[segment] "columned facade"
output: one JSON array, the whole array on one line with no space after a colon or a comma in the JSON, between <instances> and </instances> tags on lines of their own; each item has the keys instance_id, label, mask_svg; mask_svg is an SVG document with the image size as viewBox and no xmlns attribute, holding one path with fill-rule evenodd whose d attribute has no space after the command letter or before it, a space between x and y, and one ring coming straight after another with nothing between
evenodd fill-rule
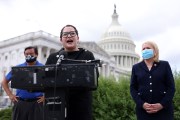
<instances>
[{"instance_id":1,"label":"columned facade","mask_svg":"<svg viewBox=\"0 0 180 120\"><path fill-rule=\"evenodd\" d=\"M11 67L24 62L25 61L24 52L24 48L28 46L37 46L38 50L38 61L39 61L45 64L46 61L48 56L52 53L58 51L63 46L60 44L59 37L53 35L45 32L43 31L38 31L36 32L28 33L24 35L23 35L13 38L0 42L0 78L1 78L11 70ZM116 73L117 74L124 74L123 72L119 71L120 70L116 68L115 63L115 62L112 57L108 54L94 42L80 42L79 47L82 47L93 52L96 59L100 59L102 63L102 67L99 68L99 71L102 76L107 77Z\"/></svg>"}]
</instances>

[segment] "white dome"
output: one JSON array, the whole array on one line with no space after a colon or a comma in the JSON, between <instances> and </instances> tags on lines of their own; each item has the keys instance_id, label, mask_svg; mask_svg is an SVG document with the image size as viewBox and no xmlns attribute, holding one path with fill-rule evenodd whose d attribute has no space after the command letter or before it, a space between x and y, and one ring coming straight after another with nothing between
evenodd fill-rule
<instances>
[{"instance_id":1,"label":"white dome","mask_svg":"<svg viewBox=\"0 0 180 120\"><path fill-rule=\"evenodd\" d=\"M101 39L100 43L99 41L99 46L107 52L110 56L114 57L115 61L116 61L116 65L121 69L129 71L131 70L133 64L137 63L139 59L139 56L135 53L135 49L136 45L134 43L131 39L130 34L119 24L118 19L118 15L116 12L116 8L115 6L114 12L112 16L112 21L109 27L102 36Z\"/></svg>"},{"instance_id":2,"label":"white dome","mask_svg":"<svg viewBox=\"0 0 180 120\"><path fill-rule=\"evenodd\" d=\"M124 32L126 30L120 25L115 25L117 26L113 25L114 26L111 25L107 30L106 32Z\"/></svg>"},{"instance_id":3,"label":"white dome","mask_svg":"<svg viewBox=\"0 0 180 120\"><path fill-rule=\"evenodd\" d=\"M110 25L110 26L102 36L102 40L105 38L111 37L112 38L116 37L121 38L131 39L130 34L120 25Z\"/></svg>"},{"instance_id":4,"label":"white dome","mask_svg":"<svg viewBox=\"0 0 180 120\"><path fill-rule=\"evenodd\" d=\"M116 10L114 10L114 12L112 16L112 21L109 27L106 31L102 36L102 40L108 38L109 37L113 38L111 37L116 37L120 38L123 37L121 38L131 39L130 34L119 24L118 19L118 13L117 15Z\"/></svg>"}]
</instances>

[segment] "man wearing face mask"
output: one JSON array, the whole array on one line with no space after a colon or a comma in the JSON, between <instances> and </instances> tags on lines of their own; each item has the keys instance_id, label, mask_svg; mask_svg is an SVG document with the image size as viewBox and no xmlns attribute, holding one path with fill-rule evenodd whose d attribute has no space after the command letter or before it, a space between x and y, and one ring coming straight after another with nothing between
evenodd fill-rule
<instances>
[{"instance_id":1,"label":"man wearing face mask","mask_svg":"<svg viewBox=\"0 0 180 120\"><path fill-rule=\"evenodd\" d=\"M142 56L143 60L137 64L133 65L131 77L130 90L131 95L136 104L136 112L137 120L173 120L173 99L175 91L175 87L174 80L170 65L169 65L168 61L160 60L159 59L159 52L158 47L154 42L150 41L146 41L146 42L142 44Z\"/></svg>"},{"instance_id":2,"label":"man wearing face mask","mask_svg":"<svg viewBox=\"0 0 180 120\"><path fill-rule=\"evenodd\" d=\"M18 89L16 91L16 95L13 94L8 85L12 78L12 71L11 71L3 78L2 82L2 86L12 102L14 103L12 115L12 120L42 120L43 118L43 106L44 98L43 93L39 92L31 92L26 90ZM23 63L16 66L27 66L36 65L40 66L44 65L42 64L36 60L38 55L38 52L37 47L32 46L26 47L24 51L25 59L26 62Z\"/></svg>"}]
</instances>

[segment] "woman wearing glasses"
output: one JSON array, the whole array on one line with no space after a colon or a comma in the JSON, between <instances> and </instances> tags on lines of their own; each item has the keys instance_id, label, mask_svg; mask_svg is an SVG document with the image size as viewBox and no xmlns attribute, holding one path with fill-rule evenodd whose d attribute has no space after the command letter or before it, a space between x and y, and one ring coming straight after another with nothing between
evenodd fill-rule
<instances>
[{"instance_id":1,"label":"woman wearing glasses","mask_svg":"<svg viewBox=\"0 0 180 120\"><path fill-rule=\"evenodd\" d=\"M60 33L60 42L62 43L63 47L57 52L50 55L47 60L46 65L49 64L57 64L59 57L60 56L63 54L64 57L68 59L79 60L93 60L95 59L93 53L83 48L79 48L78 46L79 38L77 28L72 25L67 25L63 27ZM70 89L69 90L67 98L68 99L67 106L67 116L66 120L92 120L92 92L82 88L80 89L77 88L73 89L74 88Z\"/></svg>"},{"instance_id":2,"label":"woman wearing glasses","mask_svg":"<svg viewBox=\"0 0 180 120\"><path fill-rule=\"evenodd\" d=\"M159 52L158 47L155 43L151 41L148 41L142 44L142 56L143 60L139 63L135 64L132 69L131 81L130 86L130 92L132 97L136 104L136 110L137 120L173 120L173 106L172 101L174 96L175 90L174 80L172 72L169 63L166 61L159 60Z\"/></svg>"}]
</instances>

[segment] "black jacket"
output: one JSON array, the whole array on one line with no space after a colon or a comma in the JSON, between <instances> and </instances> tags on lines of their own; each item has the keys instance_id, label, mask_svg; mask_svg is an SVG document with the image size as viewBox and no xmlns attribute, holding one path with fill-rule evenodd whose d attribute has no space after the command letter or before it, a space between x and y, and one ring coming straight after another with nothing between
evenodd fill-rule
<instances>
[{"instance_id":1,"label":"black jacket","mask_svg":"<svg viewBox=\"0 0 180 120\"><path fill-rule=\"evenodd\" d=\"M169 64L167 61L163 61L155 62L154 63L150 71L148 69L144 61L141 62L136 64L135 64L132 69L132 73L130 87L130 92L132 97L136 104L136 109L137 115L139 119L137 120L159 120L160 118L163 120L172 120L173 116L173 111L172 102L174 95L175 91L175 87L173 75ZM146 102L153 104L154 103L159 103L164 107L159 113L151 114L147 114L145 110L142 107L145 101Z\"/></svg>"}]
</instances>

